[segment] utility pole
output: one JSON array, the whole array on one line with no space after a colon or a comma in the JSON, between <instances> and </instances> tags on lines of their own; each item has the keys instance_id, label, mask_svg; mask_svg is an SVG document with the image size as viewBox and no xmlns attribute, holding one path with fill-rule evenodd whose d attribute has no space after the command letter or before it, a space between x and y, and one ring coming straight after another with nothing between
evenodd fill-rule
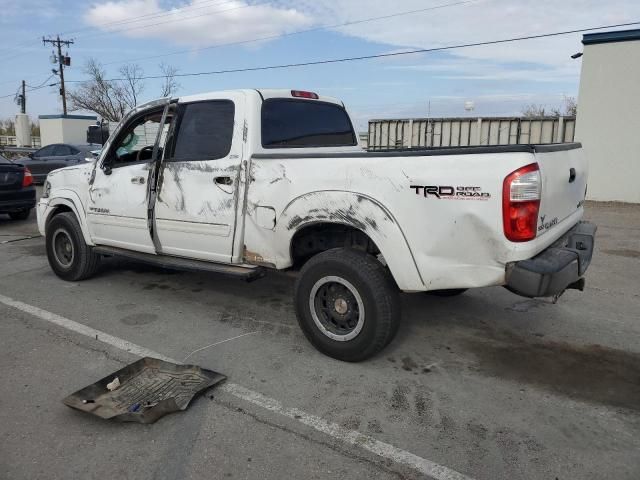
<instances>
[{"instance_id":1,"label":"utility pole","mask_svg":"<svg viewBox=\"0 0 640 480\"><path fill-rule=\"evenodd\" d=\"M70 66L70 57L62 55L62 45L69 46L75 42L72 40L61 40L58 35L55 39L45 39L43 36L43 45L49 43L57 47L57 59L59 68L57 72L54 69L54 73L58 74L60 78L60 94L62 98L63 108L63 114L67 116L66 93L64 79L64 66Z\"/></svg>"}]
</instances>

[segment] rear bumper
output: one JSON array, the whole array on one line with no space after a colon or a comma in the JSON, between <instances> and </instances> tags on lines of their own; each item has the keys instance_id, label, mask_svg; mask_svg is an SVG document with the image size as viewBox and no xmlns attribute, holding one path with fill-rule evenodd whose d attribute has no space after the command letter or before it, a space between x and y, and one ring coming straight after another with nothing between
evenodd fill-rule
<instances>
[{"instance_id":1,"label":"rear bumper","mask_svg":"<svg viewBox=\"0 0 640 480\"><path fill-rule=\"evenodd\" d=\"M5 213L34 208L36 204L36 191L34 187L27 187L19 190L11 191L4 191L0 192L0 213Z\"/></svg>"},{"instance_id":2,"label":"rear bumper","mask_svg":"<svg viewBox=\"0 0 640 480\"><path fill-rule=\"evenodd\" d=\"M558 295L581 279L585 273L591 261L594 247L595 235L597 228L595 224L588 222L579 222L561 238L552 245L531 259L511 263L507 265L506 276L506 287L513 292L526 297L542 297Z\"/></svg>"}]
</instances>

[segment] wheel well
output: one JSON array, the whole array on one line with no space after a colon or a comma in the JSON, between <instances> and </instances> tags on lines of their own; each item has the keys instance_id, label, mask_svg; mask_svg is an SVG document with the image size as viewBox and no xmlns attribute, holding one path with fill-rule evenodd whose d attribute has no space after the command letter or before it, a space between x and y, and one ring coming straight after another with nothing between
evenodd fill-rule
<instances>
[{"instance_id":1,"label":"wheel well","mask_svg":"<svg viewBox=\"0 0 640 480\"><path fill-rule=\"evenodd\" d=\"M370 239L368 235L356 228L341 224L327 223L320 223L304 227L295 233L291 241L290 252L293 262L294 268L299 268L311 257L321 252L335 248L345 247L357 249L375 255L379 255L380 251L374 242Z\"/></svg>"},{"instance_id":2,"label":"wheel well","mask_svg":"<svg viewBox=\"0 0 640 480\"><path fill-rule=\"evenodd\" d=\"M61 205L57 205L48 217L47 220L47 224L53 218L57 215L65 212L69 212L74 213L72 209L68 206L63 204L59 204Z\"/></svg>"}]
</instances>

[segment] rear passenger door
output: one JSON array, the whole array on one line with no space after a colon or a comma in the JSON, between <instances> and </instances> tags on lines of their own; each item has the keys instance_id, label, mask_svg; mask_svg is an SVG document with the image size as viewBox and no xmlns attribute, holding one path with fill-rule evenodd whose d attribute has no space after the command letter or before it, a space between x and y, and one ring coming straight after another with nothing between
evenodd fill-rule
<instances>
[{"instance_id":1,"label":"rear passenger door","mask_svg":"<svg viewBox=\"0 0 640 480\"><path fill-rule=\"evenodd\" d=\"M179 104L175 131L170 134L168 150L164 158L155 210L155 225L161 253L166 254L226 263L233 262L240 254L233 249L234 236L236 232L236 209L244 197L244 182L240 181L241 165L243 152L245 99L243 93L225 95L216 98Z\"/></svg>"}]
</instances>

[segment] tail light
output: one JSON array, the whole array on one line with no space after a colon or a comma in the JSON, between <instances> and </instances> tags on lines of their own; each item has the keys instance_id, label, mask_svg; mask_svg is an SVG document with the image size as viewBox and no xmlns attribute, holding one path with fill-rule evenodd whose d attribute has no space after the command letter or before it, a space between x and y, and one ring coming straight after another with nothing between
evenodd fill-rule
<instances>
[{"instance_id":1,"label":"tail light","mask_svg":"<svg viewBox=\"0 0 640 480\"><path fill-rule=\"evenodd\" d=\"M25 166L23 177L22 187L27 187L33 184L33 177L31 171L27 168Z\"/></svg>"},{"instance_id":2,"label":"tail light","mask_svg":"<svg viewBox=\"0 0 640 480\"><path fill-rule=\"evenodd\" d=\"M541 179L538 163L533 163L514 171L505 178L503 184L503 225L506 238L514 242L523 242L531 240L536 237L537 224L541 194Z\"/></svg>"}]
</instances>

